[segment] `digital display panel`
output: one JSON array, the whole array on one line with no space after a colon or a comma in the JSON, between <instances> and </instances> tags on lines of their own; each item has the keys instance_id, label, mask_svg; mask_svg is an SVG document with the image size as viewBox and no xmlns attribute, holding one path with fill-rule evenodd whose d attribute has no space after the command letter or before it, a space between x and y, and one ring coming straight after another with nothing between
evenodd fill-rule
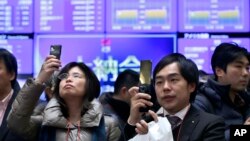
<instances>
[{"instance_id":1,"label":"digital display panel","mask_svg":"<svg viewBox=\"0 0 250 141\"><path fill-rule=\"evenodd\" d=\"M103 0L38 0L35 4L35 32L40 33L75 33L96 32L104 32L104 4L105 4Z\"/></svg>"},{"instance_id":2,"label":"digital display panel","mask_svg":"<svg viewBox=\"0 0 250 141\"><path fill-rule=\"evenodd\" d=\"M246 38L226 38L224 39L178 39L178 50L177 52L181 53L187 57L195 62L199 70L203 70L211 74L213 73L211 66L211 58L215 47L224 42L230 42L228 43L234 42L250 51L250 39Z\"/></svg>"},{"instance_id":3,"label":"digital display panel","mask_svg":"<svg viewBox=\"0 0 250 141\"><path fill-rule=\"evenodd\" d=\"M0 0L0 33L32 33L33 31L33 0Z\"/></svg>"},{"instance_id":4,"label":"digital display panel","mask_svg":"<svg viewBox=\"0 0 250 141\"><path fill-rule=\"evenodd\" d=\"M63 66L68 63L74 61L79 62L83 62L89 66L89 67L94 68L95 66L95 60L99 60L103 57L101 43L104 36L102 35L39 35L34 39L36 40L35 47L34 52L35 50L35 63L34 70L36 75L38 73L45 58L49 55L50 47L52 45L58 44L62 45L61 53L61 57L62 65Z\"/></svg>"},{"instance_id":5,"label":"digital display panel","mask_svg":"<svg viewBox=\"0 0 250 141\"><path fill-rule=\"evenodd\" d=\"M175 45L176 35L167 35L163 34L161 35L97 35L39 35L36 37L35 54L35 74L38 73L45 58L49 53L49 48L51 44L62 44L62 54L61 56L62 66L72 61L83 62L87 64L95 73L100 81L102 85L102 91L108 91L113 90L113 84L117 77L118 73L126 69L132 69L139 72L140 64L140 60L151 60L154 67L159 60L164 56L172 52L176 52Z\"/></svg>"},{"instance_id":6,"label":"digital display panel","mask_svg":"<svg viewBox=\"0 0 250 141\"><path fill-rule=\"evenodd\" d=\"M107 32L130 32L128 33L135 32L173 32L177 30L176 22L177 18L177 9L176 0L107 0L107 6L106 10L107 16Z\"/></svg>"},{"instance_id":7,"label":"digital display panel","mask_svg":"<svg viewBox=\"0 0 250 141\"><path fill-rule=\"evenodd\" d=\"M175 45L176 39L175 35L164 35L166 34L159 35L155 34L153 35L107 35L106 38L105 52L105 56L104 60L108 61L103 65L107 68L105 72L107 74L100 80L103 81L104 89L107 90L111 87L115 80L118 74L126 69L131 69L139 72L140 64L140 60L151 60L153 69L160 59L166 55L171 53L176 52Z\"/></svg>"},{"instance_id":8,"label":"digital display panel","mask_svg":"<svg viewBox=\"0 0 250 141\"><path fill-rule=\"evenodd\" d=\"M179 31L182 32L249 32L249 16L250 11L249 9L250 5L249 4L249 0L179 0L179 8L178 15Z\"/></svg>"},{"instance_id":9,"label":"digital display panel","mask_svg":"<svg viewBox=\"0 0 250 141\"><path fill-rule=\"evenodd\" d=\"M33 74L33 40L26 36L9 36L1 35L0 38L0 48L4 48L11 52L16 58L17 59L18 67L18 74Z\"/></svg>"}]
</instances>

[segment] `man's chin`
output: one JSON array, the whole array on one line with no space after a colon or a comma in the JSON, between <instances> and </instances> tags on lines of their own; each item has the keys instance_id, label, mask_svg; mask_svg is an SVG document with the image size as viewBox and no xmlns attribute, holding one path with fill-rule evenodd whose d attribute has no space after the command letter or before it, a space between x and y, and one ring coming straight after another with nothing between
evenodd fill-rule
<instances>
[{"instance_id":1,"label":"man's chin","mask_svg":"<svg viewBox=\"0 0 250 141\"><path fill-rule=\"evenodd\" d=\"M171 112L173 111L174 113L175 109L175 106L171 105L164 105L164 107L163 107L166 111Z\"/></svg>"},{"instance_id":2,"label":"man's chin","mask_svg":"<svg viewBox=\"0 0 250 141\"><path fill-rule=\"evenodd\" d=\"M238 92L246 91L247 88L245 87L240 87L235 90Z\"/></svg>"}]
</instances>

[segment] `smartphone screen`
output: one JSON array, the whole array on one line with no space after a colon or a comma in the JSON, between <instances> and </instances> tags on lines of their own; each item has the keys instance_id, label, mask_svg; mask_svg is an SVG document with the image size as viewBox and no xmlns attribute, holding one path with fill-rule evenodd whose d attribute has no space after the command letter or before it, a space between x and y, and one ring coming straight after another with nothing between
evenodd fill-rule
<instances>
[{"instance_id":1,"label":"smartphone screen","mask_svg":"<svg viewBox=\"0 0 250 141\"><path fill-rule=\"evenodd\" d=\"M152 62L149 60L141 60L140 65L140 79L139 92L146 93L150 95L151 95L151 76L152 66ZM146 107L148 108L140 108L140 112L146 112L148 111L150 107Z\"/></svg>"}]
</instances>

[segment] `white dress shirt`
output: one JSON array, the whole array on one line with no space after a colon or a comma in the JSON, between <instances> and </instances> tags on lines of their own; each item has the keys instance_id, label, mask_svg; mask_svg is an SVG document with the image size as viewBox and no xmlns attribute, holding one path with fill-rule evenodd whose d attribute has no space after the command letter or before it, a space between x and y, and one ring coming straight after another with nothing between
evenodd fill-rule
<instances>
[{"instance_id":1,"label":"white dress shirt","mask_svg":"<svg viewBox=\"0 0 250 141\"><path fill-rule=\"evenodd\" d=\"M6 110L9 102L13 94L13 88L8 95L2 100L0 102L0 125L1 127L4 116Z\"/></svg>"}]
</instances>

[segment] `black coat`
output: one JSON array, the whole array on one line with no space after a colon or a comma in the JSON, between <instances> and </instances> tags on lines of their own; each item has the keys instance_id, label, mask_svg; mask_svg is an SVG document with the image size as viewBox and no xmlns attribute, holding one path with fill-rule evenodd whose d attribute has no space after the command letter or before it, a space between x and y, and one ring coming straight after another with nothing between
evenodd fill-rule
<instances>
[{"instance_id":1,"label":"black coat","mask_svg":"<svg viewBox=\"0 0 250 141\"><path fill-rule=\"evenodd\" d=\"M250 101L250 95L246 92L240 92L239 94L244 100L246 104L244 106L240 107L235 106L229 97L230 85L222 85L213 79L208 79L207 83L206 83L199 88L198 93L193 104L197 109L216 115L223 117L225 121L225 129L226 127L225 135L227 140L229 141L229 135L230 125L242 125L249 116L250 118L250 105L249 107Z\"/></svg>"},{"instance_id":2,"label":"black coat","mask_svg":"<svg viewBox=\"0 0 250 141\"><path fill-rule=\"evenodd\" d=\"M7 118L12 106L12 104L16 97L20 89L20 86L17 81L13 89L14 91L12 96L9 102L4 115L2 123L0 127L0 141L23 141L23 139L9 130L9 128L7 126Z\"/></svg>"}]
</instances>

